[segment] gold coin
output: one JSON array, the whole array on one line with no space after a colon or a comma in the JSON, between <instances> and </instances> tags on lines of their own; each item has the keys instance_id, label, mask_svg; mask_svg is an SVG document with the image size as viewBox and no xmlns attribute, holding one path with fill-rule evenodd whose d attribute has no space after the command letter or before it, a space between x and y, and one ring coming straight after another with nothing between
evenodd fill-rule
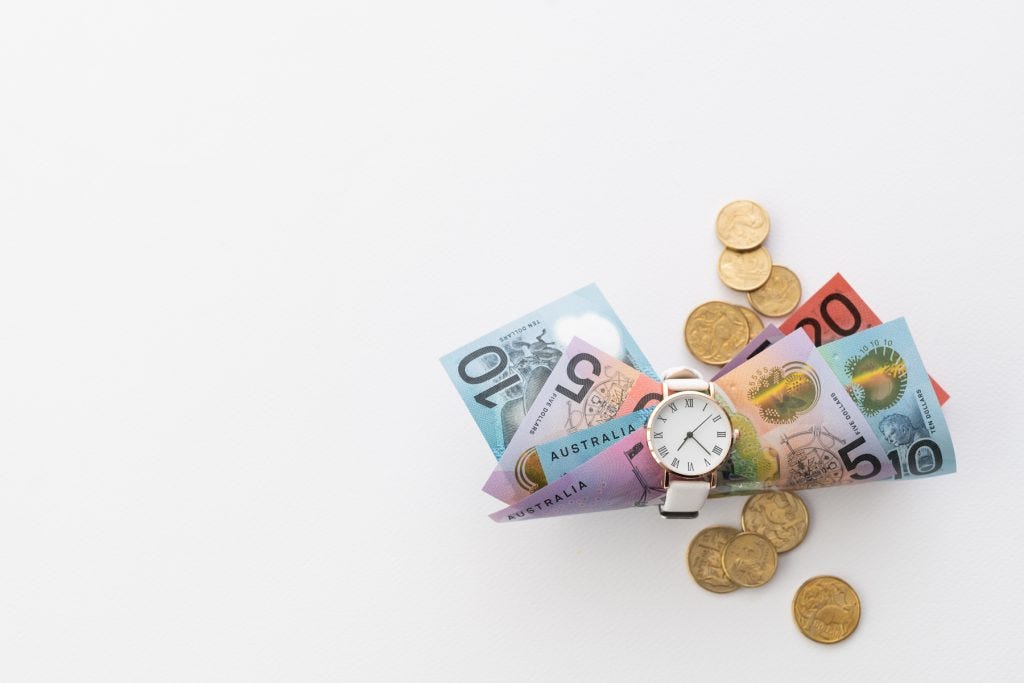
<instances>
[{"instance_id":1,"label":"gold coin","mask_svg":"<svg viewBox=\"0 0 1024 683\"><path fill-rule=\"evenodd\" d=\"M749 251L738 251L727 248L722 252L718 264L719 277L726 286L739 291L751 291L764 285L771 273L772 261L770 254L763 246Z\"/></svg>"},{"instance_id":2,"label":"gold coin","mask_svg":"<svg viewBox=\"0 0 1024 683\"><path fill-rule=\"evenodd\" d=\"M805 636L814 641L827 644L836 643L848 637L856 628L859 622L861 607L859 596L849 584L835 576L818 576L808 580L797 590L793 603L793 615L798 627Z\"/></svg>"},{"instance_id":3,"label":"gold coin","mask_svg":"<svg viewBox=\"0 0 1024 683\"><path fill-rule=\"evenodd\" d=\"M747 200L739 200L731 203L722 208L716 219L716 234L719 240L727 247L737 250L746 250L753 249L761 245L766 238L770 229L770 220L766 211L757 203Z\"/></svg>"},{"instance_id":4,"label":"gold coin","mask_svg":"<svg viewBox=\"0 0 1024 683\"><path fill-rule=\"evenodd\" d=\"M771 579L776 570L778 557L775 548L768 540L756 533L745 531L739 533L729 541L723 551L722 560L723 570L729 579L740 586L749 587L761 586Z\"/></svg>"},{"instance_id":5,"label":"gold coin","mask_svg":"<svg viewBox=\"0 0 1024 683\"><path fill-rule=\"evenodd\" d=\"M749 329L745 318L735 305L718 301L711 301L700 305L691 312L684 325L684 340L691 353L703 362L714 365L723 365L733 358L749 341Z\"/></svg>"},{"instance_id":6,"label":"gold coin","mask_svg":"<svg viewBox=\"0 0 1024 683\"><path fill-rule=\"evenodd\" d=\"M698 585L709 591L717 593L725 593L735 591L739 586L731 581L725 574L722 567L722 551L726 545L740 530L723 526L714 526L704 529L695 535L688 548L687 560L690 573Z\"/></svg>"},{"instance_id":7,"label":"gold coin","mask_svg":"<svg viewBox=\"0 0 1024 683\"><path fill-rule=\"evenodd\" d=\"M761 493L751 496L744 505L741 518L741 524L744 531L751 531L761 535L771 542L778 553L784 553L798 546L806 536L809 525L809 517L807 509L802 500L795 494L785 491Z\"/></svg>"},{"instance_id":8,"label":"gold coin","mask_svg":"<svg viewBox=\"0 0 1024 683\"><path fill-rule=\"evenodd\" d=\"M748 341L751 340L763 331L764 327L763 321L760 319L754 311L747 307L737 305L736 307L744 316L748 324Z\"/></svg>"},{"instance_id":9,"label":"gold coin","mask_svg":"<svg viewBox=\"0 0 1024 683\"><path fill-rule=\"evenodd\" d=\"M773 265L767 282L759 288L746 294L751 305L757 312L770 317L782 317L793 311L799 303L801 296L801 288L799 280L793 272L783 266Z\"/></svg>"},{"instance_id":10,"label":"gold coin","mask_svg":"<svg viewBox=\"0 0 1024 683\"><path fill-rule=\"evenodd\" d=\"M516 484L525 492L532 493L547 485L547 481L536 447L531 447L522 453L514 465L514 476Z\"/></svg>"}]
</instances>

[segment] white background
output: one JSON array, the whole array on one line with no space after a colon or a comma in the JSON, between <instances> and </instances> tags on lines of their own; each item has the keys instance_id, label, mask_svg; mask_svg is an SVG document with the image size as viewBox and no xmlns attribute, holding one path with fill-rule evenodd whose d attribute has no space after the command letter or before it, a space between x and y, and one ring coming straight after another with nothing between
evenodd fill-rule
<instances>
[{"instance_id":1,"label":"white background","mask_svg":"<svg viewBox=\"0 0 1024 683\"><path fill-rule=\"evenodd\" d=\"M1022 530L1020 417L1024 111L1021 3L341 2L8 3L0 18L0 675L4 681L652 680L911 680L1020 675ZM743 499L710 502L697 522L667 522L650 508L499 526L485 516L499 505L479 490L494 461L437 360L441 355L585 283L596 280L657 368L692 361L680 341L682 321L695 305L710 298L741 299L718 283L713 218L722 204L742 196L762 202L774 221L767 248L812 291L840 269L884 318L906 314L930 370L953 396L945 411L957 447L958 473L932 480L808 492L813 528L767 587L720 596L701 591L688 576L682 557L694 531L714 523L737 524ZM804 579L823 572L848 578L864 600L861 627L846 643L826 648L799 635L789 614L793 592Z\"/></svg>"}]
</instances>

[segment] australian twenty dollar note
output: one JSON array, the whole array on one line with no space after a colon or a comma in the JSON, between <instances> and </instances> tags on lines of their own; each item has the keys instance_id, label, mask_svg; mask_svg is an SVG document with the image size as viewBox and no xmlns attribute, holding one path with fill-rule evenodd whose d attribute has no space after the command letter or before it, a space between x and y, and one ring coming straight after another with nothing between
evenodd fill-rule
<instances>
[{"instance_id":1,"label":"australian twenty dollar note","mask_svg":"<svg viewBox=\"0 0 1024 683\"><path fill-rule=\"evenodd\" d=\"M841 274L837 273L823 286L794 311L790 315L780 326L781 331L787 334L798 328L802 328L810 336L816 347L882 324L881 320ZM949 394L932 378L933 388L941 406L949 399Z\"/></svg>"},{"instance_id":2,"label":"australian twenty dollar note","mask_svg":"<svg viewBox=\"0 0 1024 683\"><path fill-rule=\"evenodd\" d=\"M582 337L616 358L653 378L657 376L649 362L597 286L591 284L505 325L440 358L442 364L496 458L500 457L573 337Z\"/></svg>"}]
</instances>

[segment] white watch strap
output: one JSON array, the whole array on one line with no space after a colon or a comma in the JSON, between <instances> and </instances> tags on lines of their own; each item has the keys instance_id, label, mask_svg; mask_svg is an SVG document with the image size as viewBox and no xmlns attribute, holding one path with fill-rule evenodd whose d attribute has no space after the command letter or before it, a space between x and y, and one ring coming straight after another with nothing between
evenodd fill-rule
<instances>
[{"instance_id":1,"label":"white watch strap","mask_svg":"<svg viewBox=\"0 0 1024 683\"><path fill-rule=\"evenodd\" d=\"M664 396L680 391L692 391L709 392L710 388L710 384L705 380L701 376L697 371L687 367L682 366L668 369L662 376L663 390Z\"/></svg>"},{"instance_id":2,"label":"white watch strap","mask_svg":"<svg viewBox=\"0 0 1024 683\"><path fill-rule=\"evenodd\" d=\"M697 518L698 512L705 502L710 492L710 484L709 480L685 479L670 480L666 492L665 503L660 506L661 514L666 517Z\"/></svg>"},{"instance_id":3,"label":"white watch strap","mask_svg":"<svg viewBox=\"0 0 1024 683\"><path fill-rule=\"evenodd\" d=\"M671 518L694 518L707 499L711 488L709 479L678 479L670 477L666 489L666 499L660 510L663 516ZM679 366L665 371L662 376L664 397L679 391L696 391L704 393L711 393L711 386L696 370L683 366Z\"/></svg>"}]
</instances>

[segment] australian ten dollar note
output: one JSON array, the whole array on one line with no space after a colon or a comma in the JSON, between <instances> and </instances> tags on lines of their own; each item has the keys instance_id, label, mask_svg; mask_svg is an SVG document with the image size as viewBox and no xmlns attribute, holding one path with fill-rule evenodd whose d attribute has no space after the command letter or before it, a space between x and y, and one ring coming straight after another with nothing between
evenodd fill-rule
<instances>
[{"instance_id":1,"label":"australian ten dollar note","mask_svg":"<svg viewBox=\"0 0 1024 683\"><path fill-rule=\"evenodd\" d=\"M439 359L496 458L500 457L573 337L578 336L589 340L617 359L652 377L658 377L649 362L596 285L591 284L507 324Z\"/></svg>"},{"instance_id":2,"label":"australian ten dollar note","mask_svg":"<svg viewBox=\"0 0 1024 683\"><path fill-rule=\"evenodd\" d=\"M798 329L717 380L718 396L739 435L726 462L719 468L717 486L711 495L745 494L765 489L801 489L873 481L893 477L895 471L869 422L805 333Z\"/></svg>"},{"instance_id":3,"label":"australian ten dollar note","mask_svg":"<svg viewBox=\"0 0 1024 683\"><path fill-rule=\"evenodd\" d=\"M895 476L900 479L955 472L956 467L952 440L931 380L926 372L905 320L900 318L821 346L819 352L845 386L848 393L861 411L884 446L884 457L896 470Z\"/></svg>"}]
</instances>

